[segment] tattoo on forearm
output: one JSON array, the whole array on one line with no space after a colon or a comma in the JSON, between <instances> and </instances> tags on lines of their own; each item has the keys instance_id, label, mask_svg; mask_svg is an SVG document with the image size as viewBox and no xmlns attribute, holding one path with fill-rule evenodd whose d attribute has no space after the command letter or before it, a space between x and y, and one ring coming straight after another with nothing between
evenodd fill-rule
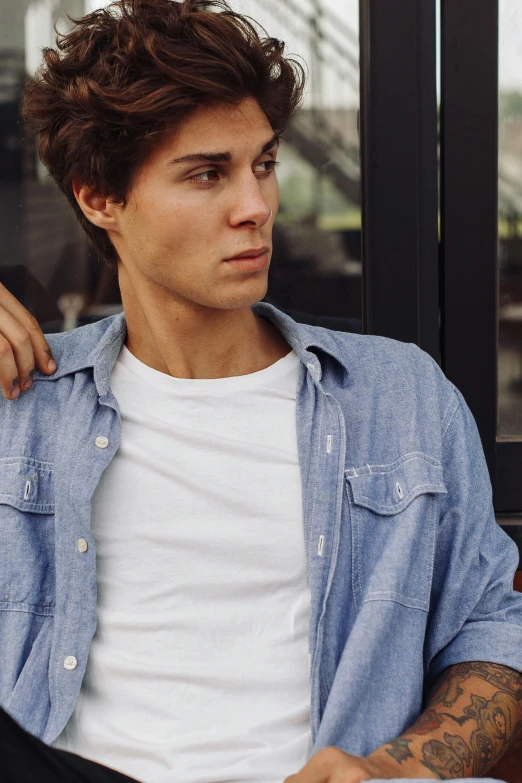
<instances>
[{"instance_id":1,"label":"tattoo on forearm","mask_svg":"<svg viewBox=\"0 0 522 783\"><path fill-rule=\"evenodd\" d=\"M477 728L471 735L471 745L473 753L473 769L476 776L483 776L502 755L519 733L522 727L520 708L520 702L510 694L498 691L490 701L473 694L471 705L464 710L465 714L477 722Z\"/></svg>"},{"instance_id":2,"label":"tattoo on forearm","mask_svg":"<svg viewBox=\"0 0 522 783\"><path fill-rule=\"evenodd\" d=\"M412 740L406 740L401 738L397 738L389 743L390 747L386 749L387 753L396 761L400 763L410 758L414 758L413 754L408 747Z\"/></svg>"},{"instance_id":3,"label":"tattoo on forearm","mask_svg":"<svg viewBox=\"0 0 522 783\"><path fill-rule=\"evenodd\" d=\"M433 709L428 709L420 715L408 731L409 734L423 735L428 734L439 728L444 721L444 719L440 713Z\"/></svg>"},{"instance_id":4,"label":"tattoo on forearm","mask_svg":"<svg viewBox=\"0 0 522 783\"><path fill-rule=\"evenodd\" d=\"M470 748L462 738L458 736L444 733L444 742L436 740L431 740L424 744L422 749L423 755L423 763L427 767L442 779L446 779L463 777L465 770L464 764L469 765L471 761L472 754Z\"/></svg>"},{"instance_id":5,"label":"tattoo on forearm","mask_svg":"<svg viewBox=\"0 0 522 783\"><path fill-rule=\"evenodd\" d=\"M466 715L459 717L457 717L445 712L446 713L440 713L442 717L443 716L451 720L456 723L460 726L462 726L471 719L470 716Z\"/></svg>"},{"instance_id":6,"label":"tattoo on forearm","mask_svg":"<svg viewBox=\"0 0 522 783\"><path fill-rule=\"evenodd\" d=\"M446 707L451 707L464 692L460 685L471 677L475 676L497 687L501 690L512 695L517 700L522 701L522 675L506 667L484 662L470 662L455 665L447 677L442 677L434 699L430 702L431 706L441 702Z\"/></svg>"},{"instance_id":7,"label":"tattoo on forearm","mask_svg":"<svg viewBox=\"0 0 522 783\"><path fill-rule=\"evenodd\" d=\"M522 675L504 666L482 662L471 662L453 666L442 675L433 691L427 708L404 734L386 745L386 752L400 764L414 758L441 779L465 777L470 774L476 777L485 776L504 754L522 731ZM478 684L465 683L472 678L478 678L491 686L480 695L481 690ZM442 706L451 711L440 711ZM470 692L476 687L479 693ZM423 737L426 741L416 739Z\"/></svg>"}]
</instances>

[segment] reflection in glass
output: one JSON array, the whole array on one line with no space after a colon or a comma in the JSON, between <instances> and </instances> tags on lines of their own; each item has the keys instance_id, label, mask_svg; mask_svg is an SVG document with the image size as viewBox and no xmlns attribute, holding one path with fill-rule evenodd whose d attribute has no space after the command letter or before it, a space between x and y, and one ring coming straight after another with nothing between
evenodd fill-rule
<instances>
[{"instance_id":1,"label":"reflection in glass","mask_svg":"<svg viewBox=\"0 0 522 783\"><path fill-rule=\"evenodd\" d=\"M361 309L361 238L359 152L357 121L359 98L358 0L231 0L232 9L253 17L269 34L285 41L287 54L300 55L309 72L308 90L303 109L285 135L279 158L282 164L278 171L282 201L274 229L274 249L267 300L313 323L317 316L328 317L324 324L335 328L360 330ZM25 138L19 119L19 104L26 74L33 74L40 63L42 46L55 46L53 25L62 33L71 28L66 13L76 18L109 4L104 0L0 0L0 281L31 310L47 331L57 331L117 312L122 307L116 277L95 255L62 194L37 159L33 139Z\"/></svg>"},{"instance_id":2,"label":"reflection in glass","mask_svg":"<svg viewBox=\"0 0 522 783\"><path fill-rule=\"evenodd\" d=\"M500 89L499 112L499 319L498 386L499 407L498 414L498 436L508 438L520 438L522 434L522 42L522 11L518 0L500 0L500 52L499 69Z\"/></svg>"},{"instance_id":3,"label":"reflection in glass","mask_svg":"<svg viewBox=\"0 0 522 783\"><path fill-rule=\"evenodd\" d=\"M325 325L341 329L360 329L361 309L361 231L359 141L357 126L359 85L358 1L351 0L233 0L231 7L256 19L269 33L285 41L288 51L299 55L306 63L309 75L308 90L301 112L285 135L279 158L282 162L278 174L281 191L281 204L274 230L274 254L271 268L268 299L284 309L300 312L302 321L308 316L328 316L332 321L322 321Z\"/></svg>"}]
</instances>

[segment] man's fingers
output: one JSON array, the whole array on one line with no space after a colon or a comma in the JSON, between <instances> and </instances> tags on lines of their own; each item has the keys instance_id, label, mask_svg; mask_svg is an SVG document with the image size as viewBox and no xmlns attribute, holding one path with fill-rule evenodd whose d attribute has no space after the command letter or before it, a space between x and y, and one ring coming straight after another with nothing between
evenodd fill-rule
<instances>
[{"instance_id":1,"label":"man's fingers","mask_svg":"<svg viewBox=\"0 0 522 783\"><path fill-rule=\"evenodd\" d=\"M9 342L0 335L0 388L3 395L6 399L15 399L19 396L20 392L18 372L11 347Z\"/></svg>"},{"instance_id":2,"label":"man's fingers","mask_svg":"<svg viewBox=\"0 0 522 783\"><path fill-rule=\"evenodd\" d=\"M28 334L34 356L33 366L35 366L41 371L47 374L53 374L56 370L56 364L50 348L37 321L21 303L0 283L0 334L9 340L9 336L2 331L2 315L10 315L25 331Z\"/></svg>"},{"instance_id":3,"label":"man's fingers","mask_svg":"<svg viewBox=\"0 0 522 783\"><path fill-rule=\"evenodd\" d=\"M328 747L322 749L313 755L303 767L295 774L291 775L284 780L283 783L331 783L331 776L335 769L335 765L339 762L339 757L343 755L341 751L334 747Z\"/></svg>"},{"instance_id":4,"label":"man's fingers","mask_svg":"<svg viewBox=\"0 0 522 783\"><path fill-rule=\"evenodd\" d=\"M333 746L328 746L315 753L301 769L295 774L288 776L282 783L359 783L369 780L374 776L366 758L350 755Z\"/></svg>"},{"instance_id":5,"label":"man's fingers","mask_svg":"<svg viewBox=\"0 0 522 783\"><path fill-rule=\"evenodd\" d=\"M29 334L12 315L0 307L0 386L3 396L10 400L17 397L20 391L27 390L31 387L35 368L35 358L31 340Z\"/></svg>"},{"instance_id":6,"label":"man's fingers","mask_svg":"<svg viewBox=\"0 0 522 783\"><path fill-rule=\"evenodd\" d=\"M45 338L41 329L36 319L29 313L27 313L28 322L22 324L27 330L32 345L35 363L39 370L47 374L53 374L57 368L55 360L51 349Z\"/></svg>"}]
</instances>

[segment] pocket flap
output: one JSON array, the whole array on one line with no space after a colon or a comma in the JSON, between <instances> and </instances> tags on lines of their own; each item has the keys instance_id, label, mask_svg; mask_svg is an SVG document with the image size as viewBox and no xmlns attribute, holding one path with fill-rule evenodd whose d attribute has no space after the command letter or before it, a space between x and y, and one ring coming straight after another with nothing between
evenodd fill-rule
<instances>
[{"instance_id":1,"label":"pocket flap","mask_svg":"<svg viewBox=\"0 0 522 783\"><path fill-rule=\"evenodd\" d=\"M54 491L52 467L51 463L29 458L0 458L0 504L10 505L20 510L34 513L49 514L54 513Z\"/></svg>"},{"instance_id":2,"label":"pocket flap","mask_svg":"<svg viewBox=\"0 0 522 783\"><path fill-rule=\"evenodd\" d=\"M350 468L345 471L345 477L351 486L354 504L385 515L394 515L406 508L415 498L424 493L448 494L442 478L442 465L439 461L420 452L413 452L405 455L395 462L385 465L367 465L357 468Z\"/></svg>"}]
</instances>

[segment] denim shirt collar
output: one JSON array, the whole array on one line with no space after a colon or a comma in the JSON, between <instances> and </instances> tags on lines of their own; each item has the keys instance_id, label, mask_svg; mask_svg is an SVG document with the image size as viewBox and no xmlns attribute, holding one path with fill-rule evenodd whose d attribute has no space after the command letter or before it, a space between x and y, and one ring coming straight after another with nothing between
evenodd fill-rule
<instances>
[{"instance_id":1,"label":"denim shirt collar","mask_svg":"<svg viewBox=\"0 0 522 783\"><path fill-rule=\"evenodd\" d=\"M66 375L89 368L93 368L96 387L100 398L108 393L111 373L126 336L126 321L124 312L82 328L81 333L76 330L60 335L61 339L55 342L49 334L49 340L59 367L51 377L38 372L38 380L55 381ZM345 353L336 339L336 332L295 322L292 318L268 303L261 302L253 306L254 313L272 322L278 329L306 367L316 383L320 382L323 370L321 363L316 352L326 354L334 358L339 364L342 370L341 386L345 387L348 383L349 371ZM86 339L85 328L91 331L91 339Z\"/></svg>"}]
</instances>

